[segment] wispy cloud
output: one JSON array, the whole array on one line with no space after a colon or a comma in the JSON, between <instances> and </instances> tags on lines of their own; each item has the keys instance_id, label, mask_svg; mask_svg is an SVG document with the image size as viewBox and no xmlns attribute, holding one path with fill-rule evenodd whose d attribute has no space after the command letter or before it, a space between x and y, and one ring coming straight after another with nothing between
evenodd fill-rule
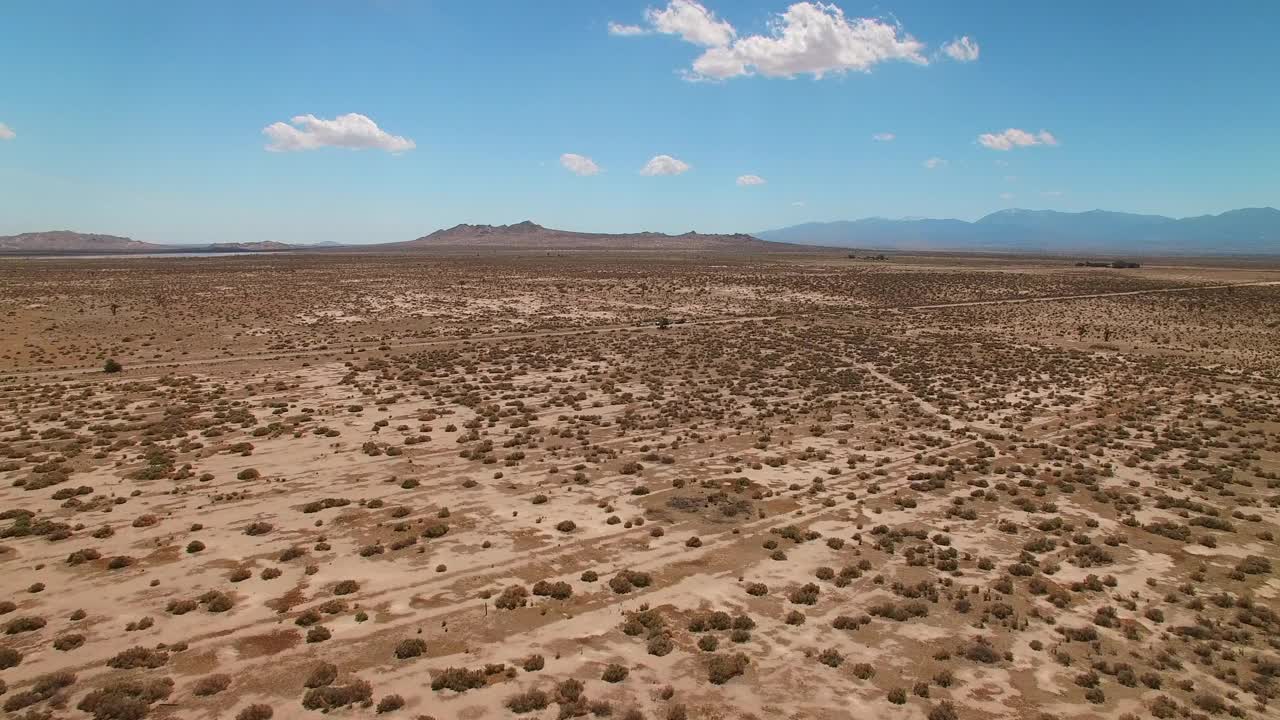
<instances>
[{"instance_id":1,"label":"wispy cloud","mask_svg":"<svg viewBox=\"0 0 1280 720\"><path fill-rule=\"evenodd\" d=\"M944 159L939 157L931 157L922 163L923 167L930 170L938 169L946 166L948 162Z\"/></svg>"},{"instance_id":2,"label":"wispy cloud","mask_svg":"<svg viewBox=\"0 0 1280 720\"><path fill-rule=\"evenodd\" d=\"M691 170L690 165L674 157L665 154L655 156L649 160L641 170L641 174L647 176L660 176L679 175Z\"/></svg>"},{"instance_id":3,"label":"wispy cloud","mask_svg":"<svg viewBox=\"0 0 1280 720\"><path fill-rule=\"evenodd\" d=\"M16 132L4 123L0 123L0 140L12 140L16 138Z\"/></svg>"},{"instance_id":4,"label":"wispy cloud","mask_svg":"<svg viewBox=\"0 0 1280 720\"><path fill-rule=\"evenodd\" d=\"M610 35L627 37L645 35L650 32L646 29L638 25L629 25L611 21L608 24L608 31Z\"/></svg>"},{"instance_id":5,"label":"wispy cloud","mask_svg":"<svg viewBox=\"0 0 1280 720\"><path fill-rule=\"evenodd\" d=\"M994 150L1007 151L1017 147L1027 147L1040 145L1057 146L1059 142L1056 137L1046 130L1042 130L1037 133L1032 133L1016 128L1009 128L1002 132L996 133L986 133L979 136L977 141L983 146Z\"/></svg>"},{"instance_id":6,"label":"wispy cloud","mask_svg":"<svg viewBox=\"0 0 1280 720\"><path fill-rule=\"evenodd\" d=\"M948 57L958 62L972 62L978 60L980 53L980 47L977 42L965 35L942 46L942 52Z\"/></svg>"},{"instance_id":7,"label":"wispy cloud","mask_svg":"<svg viewBox=\"0 0 1280 720\"><path fill-rule=\"evenodd\" d=\"M872 136L872 139L879 142L890 142L896 139L896 135L891 132L883 132L881 133L877 133Z\"/></svg>"},{"instance_id":8,"label":"wispy cloud","mask_svg":"<svg viewBox=\"0 0 1280 720\"><path fill-rule=\"evenodd\" d=\"M766 184L766 180L758 175L750 174L739 176L736 180L736 184L739 186L753 186Z\"/></svg>"},{"instance_id":9,"label":"wispy cloud","mask_svg":"<svg viewBox=\"0 0 1280 720\"><path fill-rule=\"evenodd\" d=\"M378 149L397 154L417 147L414 141L404 137L392 135L380 129L374 121L367 116L355 113L349 113L330 120L318 118L310 114L297 116L291 119L290 123L276 122L264 128L262 132L268 139L267 150L274 152L313 150L325 147L334 147L358 150L365 149Z\"/></svg>"},{"instance_id":10,"label":"wispy cloud","mask_svg":"<svg viewBox=\"0 0 1280 720\"><path fill-rule=\"evenodd\" d=\"M560 162L563 167L573 173L580 176L590 176L598 174L600 170L599 166L590 158L582 155L571 153L565 153L560 156Z\"/></svg>"}]
</instances>

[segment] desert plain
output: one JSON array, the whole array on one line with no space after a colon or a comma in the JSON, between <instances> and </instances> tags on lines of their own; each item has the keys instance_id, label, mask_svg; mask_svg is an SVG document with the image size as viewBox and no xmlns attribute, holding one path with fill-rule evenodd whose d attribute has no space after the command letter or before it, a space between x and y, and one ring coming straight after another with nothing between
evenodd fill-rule
<instances>
[{"instance_id":1,"label":"desert plain","mask_svg":"<svg viewBox=\"0 0 1280 720\"><path fill-rule=\"evenodd\" d=\"M0 708L10 718L304 718L311 717L720 719L1269 718L1280 714L1280 268L1265 263L1165 260L1129 269L1078 267L1068 258L894 256L880 261L827 253L641 255L548 253L470 255L291 254L200 258L0 259Z\"/></svg>"}]
</instances>

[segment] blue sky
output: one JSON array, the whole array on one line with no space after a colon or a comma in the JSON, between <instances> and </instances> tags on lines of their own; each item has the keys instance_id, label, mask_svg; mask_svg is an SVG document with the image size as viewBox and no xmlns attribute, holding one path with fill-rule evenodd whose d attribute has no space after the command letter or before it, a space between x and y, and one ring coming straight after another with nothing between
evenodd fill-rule
<instances>
[{"instance_id":1,"label":"blue sky","mask_svg":"<svg viewBox=\"0 0 1280 720\"><path fill-rule=\"evenodd\" d=\"M856 2L790 7L786 1L598 0L469 3L396 0L267 2L64 2L9 0L0 17L0 234L65 228L167 243L251 240L371 242L409 239L456 223L508 223L531 219L547 226L596 231L755 231L807 221L882 216L976 217L1006 207L1125 210L1183 216L1280 203L1280 71L1273 47L1280 3L1268 2Z\"/></svg>"}]
</instances>

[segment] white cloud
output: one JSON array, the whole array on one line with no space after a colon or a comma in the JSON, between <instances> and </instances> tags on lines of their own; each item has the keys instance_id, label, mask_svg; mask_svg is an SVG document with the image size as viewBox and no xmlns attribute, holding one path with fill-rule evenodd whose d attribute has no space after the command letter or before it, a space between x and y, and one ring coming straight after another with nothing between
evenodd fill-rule
<instances>
[{"instance_id":1,"label":"white cloud","mask_svg":"<svg viewBox=\"0 0 1280 720\"><path fill-rule=\"evenodd\" d=\"M852 71L868 71L877 63L892 60L905 60L921 64L929 63L922 53L924 45L906 33L899 35L900 26L870 18L848 19L837 5L811 2L796 2L771 22L769 34L740 37L731 43L711 46L694 61L692 71L686 73L686 78L694 80L718 80L757 73L769 77L793 77L799 74L810 74L816 78Z\"/></svg>"},{"instance_id":2,"label":"white cloud","mask_svg":"<svg viewBox=\"0 0 1280 720\"><path fill-rule=\"evenodd\" d=\"M560 156L560 162L563 167L573 173L580 176L591 176L599 173L600 169L596 163L590 158L582 155L571 153L565 153Z\"/></svg>"},{"instance_id":3,"label":"white cloud","mask_svg":"<svg viewBox=\"0 0 1280 720\"><path fill-rule=\"evenodd\" d=\"M330 120L318 118L310 114L297 116L291 119L290 123L276 122L264 128L262 132L268 138L267 151L277 152L312 150L324 147L336 147L352 149L378 149L397 154L417 147L414 141L404 137L392 135L380 129L372 119L358 113L349 113Z\"/></svg>"},{"instance_id":4,"label":"white cloud","mask_svg":"<svg viewBox=\"0 0 1280 720\"><path fill-rule=\"evenodd\" d=\"M16 132L4 123L0 123L0 140L12 140L16 138Z\"/></svg>"},{"instance_id":5,"label":"white cloud","mask_svg":"<svg viewBox=\"0 0 1280 720\"><path fill-rule=\"evenodd\" d=\"M736 180L736 184L739 186L753 186L766 184L766 180L758 175L750 174L739 176Z\"/></svg>"},{"instance_id":6,"label":"white cloud","mask_svg":"<svg viewBox=\"0 0 1280 720\"><path fill-rule=\"evenodd\" d=\"M651 176L678 175L686 172L691 169L690 165L676 158L664 154L655 156L648 161L644 167L640 171L642 175Z\"/></svg>"},{"instance_id":7,"label":"white cloud","mask_svg":"<svg viewBox=\"0 0 1280 720\"><path fill-rule=\"evenodd\" d=\"M963 36L955 40L942 46L942 52L953 60L960 62L972 62L978 60L980 53L980 47L977 42L967 36Z\"/></svg>"},{"instance_id":8,"label":"white cloud","mask_svg":"<svg viewBox=\"0 0 1280 720\"><path fill-rule=\"evenodd\" d=\"M804 207L806 202L802 201L795 201L791 203L791 206L796 207Z\"/></svg>"},{"instance_id":9,"label":"white cloud","mask_svg":"<svg viewBox=\"0 0 1280 720\"><path fill-rule=\"evenodd\" d=\"M637 25L629 25L611 21L608 24L608 31L610 35L621 36L636 36L648 34L649 31L642 27Z\"/></svg>"},{"instance_id":10,"label":"white cloud","mask_svg":"<svg viewBox=\"0 0 1280 720\"><path fill-rule=\"evenodd\" d=\"M1012 201L1015 197L1014 193L1004 192L999 195L1000 199L1007 201Z\"/></svg>"},{"instance_id":11,"label":"white cloud","mask_svg":"<svg viewBox=\"0 0 1280 720\"><path fill-rule=\"evenodd\" d=\"M923 167L932 170L947 166L947 160L938 157L932 157L923 162Z\"/></svg>"},{"instance_id":12,"label":"white cloud","mask_svg":"<svg viewBox=\"0 0 1280 720\"><path fill-rule=\"evenodd\" d=\"M671 0L667 7L661 10L650 9L646 11L646 18L657 31L665 34L678 35L687 42L707 47L720 47L729 44L736 35L734 28L727 22L716 18L715 14L694 0Z\"/></svg>"},{"instance_id":13,"label":"white cloud","mask_svg":"<svg viewBox=\"0 0 1280 720\"><path fill-rule=\"evenodd\" d=\"M1017 147L1025 147L1041 145L1057 146L1059 141L1049 132L1044 130L1034 134L1015 128L1011 128L999 133L986 133L979 136L977 141L982 145L992 150L1007 151Z\"/></svg>"},{"instance_id":14,"label":"white cloud","mask_svg":"<svg viewBox=\"0 0 1280 720\"><path fill-rule=\"evenodd\" d=\"M1043 191L1039 194L1044 197L1061 197L1064 193L1061 191Z\"/></svg>"},{"instance_id":15,"label":"white cloud","mask_svg":"<svg viewBox=\"0 0 1280 720\"><path fill-rule=\"evenodd\" d=\"M879 142L890 142L896 139L896 135L891 132L883 132L881 133L877 133L872 136L872 139Z\"/></svg>"}]
</instances>

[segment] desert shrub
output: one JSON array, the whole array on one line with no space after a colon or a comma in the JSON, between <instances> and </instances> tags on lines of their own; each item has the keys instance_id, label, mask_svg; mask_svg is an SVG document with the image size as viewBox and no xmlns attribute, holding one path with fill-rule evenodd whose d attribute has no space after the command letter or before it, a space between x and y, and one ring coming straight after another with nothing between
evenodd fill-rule
<instances>
[{"instance_id":1,"label":"desert shrub","mask_svg":"<svg viewBox=\"0 0 1280 720\"><path fill-rule=\"evenodd\" d=\"M819 662L834 668L839 667L844 661L843 655L833 648L827 648L818 655Z\"/></svg>"},{"instance_id":2,"label":"desert shrub","mask_svg":"<svg viewBox=\"0 0 1280 720\"><path fill-rule=\"evenodd\" d=\"M516 585L512 585L505 589L494 602L496 608L501 609L513 609L526 606L528 601L528 591L524 586Z\"/></svg>"},{"instance_id":3,"label":"desert shrub","mask_svg":"<svg viewBox=\"0 0 1280 720\"><path fill-rule=\"evenodd\" d=\"M602 673L602 681L613 683L620 682L628 677L629 671L627 667L617 664L609 664Z\"/></svg>"},{"instance_id":4,"label":"desert shrub","mask_svg":"<svg viewBox=\"0 0 1280 720\"><path fill-rule=\"evenodd\" d=\"M202 595L198 600L203 604L208 612L215 613L225 612L233 607L233 602L230 596L220 591L215 591L211 590Z\"/></svg>"},{"instance_id":5,"label":"desert shrub","mask_svg":"<svg viewBox=\"0 0 1280 720\"><path fill-rule=\"evenodd\" d=\"M401 659L408 659L420 656L426 652L427 646L424 640L417 638L401 640L397 645L394 652L396 658Z\"/></svg>"},{"instance_id":6,"label":"desert shrub","mask_svg":"<svg viewBox=\"0 0 1280 720\"><path fill-rule=\"evenodd\" d=\"M321 662L310 674L304 684L306 688L317 688L329 685L336 680L338 673L337 666L331 663L325 662Z\"/></svg>"},{"instance_id":7,"label":"desert shrub","mask_svg":"<svg viewBox=\"0 0 1280 720\"><path fill-rule=\"evenodd\" d=\"M85 549L79 550L70 553L66 559L66 564L74 566L98 559L102 556L98 550L90 548Z\"/></svg>"},{"instance_id":8,"label":"desert shrub","mask_svg":"<svg viewBox=\"0 0 1280 720\"><path fill-rule=\"evenodd\" d=\"M251 704L242 709L236 716L236 720L270 720L273 716L274 712L271 706L264 704Z\"/></svg>"},{"instance_id":9,"label":"desert shrub","mask_svg":"<svg viewBox=\"0 0 1280 720\"><path fill-rule=\"evenodd\" d=\"M91 713L96 720L134 720L145 717L152 704L168 697L172 691L174 682L170 679L166 677L146 680L128 678L115 680L106 685L87 694L77 706L80 710Z\"/></svg>"},{"instance_id":10,"label":"desert shrub","mask_svg":"<svg viewBox=\"0 0 1280 720\"><path fill-rule=\"evenodd\" d=\"M486 683L484 671L450 667L433 677L431 685L432 689L436 691L447 689L457 692L464 692L468 690L483 687Z\"/></svg>"},{"instance_id":11,"label":"desert shrub","mask_svg":"<svg viewBox=\"0 0 1280 720\"><path fill-rule=\"evenodd\" d=\"M756 596L765 596L768 592L768 588L766 584L752 582L754 583L748 583L746 587L746 591L749 595Z\"/></svg>"},{"instance_id":12,"label":"desert shrub","mask_svg":"<svg viewBox=\"0 0 1280 720\"><path fill-rule=\"evenodd\" d=\"M732 654L721 654L713 655L708 661L709 681L715 684L723 684L744 673L749 661L746 655L742 653L734 653Z\"/></svg>"},{"instance_id":13,"label":"desert shrub","mask_svg":"<svg viewBox=\"0 0 1280 720\"><path fill-rule=\"evenodd\" d=\"M575 522L571 520L565 520L560 522L555 526L558 531L566 533L574 531L577 527Z\"/></svg>"},{"instance_id":14,"label":"desert shrub","mask_svg":"<svg viewBox=\"0 0 1280 720\"><path fill-rule=\"evenodd\" d=\"M536 582L532 589L533 594L539 596L548 596L562 600L567 599L572 596L572 588L568 583L561 581L553 583L544 580Z\"/></svg>"},{"instance_id":15,"label":"desert shrub","mask_svg":"<svg viewBox=\"0 0 1280 720\"><path fill-rule=\"evenodd\" d=\"M194 685L192 691L194 695L203 697L213 695L221 692L227 689L231 683L231 676L224 674L213 674L199 679Z\"/></svg>"},{"instance_id":16,"label":"desert shrub","mask_svg":"<svg viewBox=\"0 0 1280 720\"><path fill-rule=\"evenodd\" d=\"M582 693L584 689L584 685L581 681L574 678L568 678L557 684L555 696L555 702L562 704L567 704L574 703L582 699Z\"/></svg>"},{"instance_id":17,"label":"desert shrub","mask_svg":"<svg viewBox=\"0 0 1280 720\"><path fill-rule=\"evenodd\" d=\"M958 716L954 706L950 701L944 700L937 705L931 708L927 716L927 720L957 720Z\"/></svg>"},{"instance_id":18,"label":"desert shrub","mask_svg":"<svg viewBox=\"0 0 1280 720\"><path fill-rule=\"evenodd\" d=\"M815 583L807 583L806 584L792 591L788 597L791 602L796 604L813 605L817 602L820 589Z\"/></svg>"},{"instance_id":19,"label":"desert shrub","mask_svg":"<svg viewBox=\"0 0 1280 720\"><path fill-rule=\"evenodd\" d=\"M32 617L28 616L15 618L9 621L5 627L5 633L10 635L28 632L32 632L43 628L47 623L46 619L39 617Z\"/></svg>"},{"instance_id":20,"label":"desert shrub","mask_svg":"<svg viewBox=\"0 0 1280 720\"><path fill-rule=\"evenodd\" d=\"M321 625L314 625L308 629L306 636L306 643L315 643L327 641L332 637L331 631L327 628Z\"/></svg>"},{"instance_id":21,"label":"desert shrub","mask_svg":"<svg viewBox=\"0 0 1280 720\"><path fill-rule=\"evenodd\" d=\"M647 650L649 654L660 657L669 654L674 648L674 643L668 635L664 634L657 634L650 638L647 644Z\"/></svg>"},{"instance_id":22,"label":"desert shrub","mask_svg":"<svg viewBox=\"0 0 1280 720\"><path fill-rule=\"evenodd\" d=\"M376 707L376 712L380 714L392 712L401 708L405 705L405 701L403 697L398 694L391 694L381 698Z\"/></svg>"},{"instance_id":23,"label":"desert shrub","mask_svg":"<svg viewBox=\"0 0 1280 720\"><path fill-rule=\"evenodd\" d=\"M963 656L972 661L976 662L987 663L987 664L997 662L1000 658L999 654L986 642L976 641L966 646L962 652Z\"/></svg>"},{"instance_id":24,"label":"desert shrub","mask_svg":"<svg viewBox=\"0 0 1280 720\"><path fill-rule=\"evenodd\" d=\"M135 563L134 559L128 556L115 556L108 561L107 568L113 570L117 570L129 567Z\"/></svg>"},{"instance_id":25,"label":"desert shrub","mask_svg":"<svg viewBox=\"0 0 1280 720\"><path fill-rule=\"evenodd\" d=\"M183 615L196 609L200 605L197 601L189 599L176 599L170 601L166 607L166 611L171 614L178 615Z\"/></svg>"},{"instance_id":26,"label":"desert shrub","mask_svg":"<svg viewBox=\"0 0 1280 720\"><path fill-rule=\"evenodd\" d=\"M0 648L0 669L6 669L14 667L20 664L23 658L23 654L18 650L11 648Z\"/></svg>"},{"instance_id":27,"label":"desert shrub","mask_svg":"<svg viewBox=\"0 0 1280 720\"><path fill-rule=\"evenodd\" d=\"M6 712L14 712L48 699L52 697L61 690L74 684L77 677L72 673L65 671L59 671L38 677L31 687L27 690L13 694L6 699L3 708Z\"/></svg>"},{"instance_id":28,"label":"desert shrub","mask_svg":"<svg viewBox=\"0 0 1280 720\"><path fill-rule=\"evenodd\" d=\"M358 591L360 587L356 581L352 580L344 580L336 584L332 591L334 595L345 595L354 593Z\"/></svg>"},{"instance_id":29,"label":"desert shrub","mask_svg":"<svg viewBox=\"0 0 1280 720\"><path fill-rule=\"evenodd\" d=\"M356 679L343 686L327 685L310 689L304 694L302 702L303 707L310 710L318 710L325 712L342 707L370 701L372 697L372 687L366 680Z\"/></svg>"},{"instance_id":30,"label":"desert shrub","mask_svg":"<svg viewBox=\"0 0 1280 720\"><path fill-rule=\"evenodd\" d=\"M718 648L719 640L713 635L705 635L699 638L698 647L705 652L713 652Z\"/></svg>"},{"instance_id":31,"label":"desert shrub","mask_svg":"<svg viewBox=\"0 0 1280 720\"><path fill-rule=\"evenodd\" d=\"M549 704L549 698L545 692L537 689L531 689L524 692L518 693L507 698L504 705L514 713L520 714L538 711L546 708Z\"/></svg>"},{"instance_id":32,"label":"desert shrub","mask_svg":"<svg viewBox=\"0 0 1280 720\"><path fill-rule=\"evenodd\" d=\"M1264 557L1256 555L1249 555L1237 564L1236 571L1246 574L1269 574L1272 570L1270 561Z\"/></svg>"},{"instance_id":33,"label":"desert shrub","mask_svg":"<svg viewBox=\"0 0 1280 720\"><path fill-rule=\"evenodd\" d=\"M887 693L887 700L891 703L900 705L906 703L907 699L906 691L902 688L894 688Z\"/></svg>"},{"instance_id":34,"label":"desert shrub","mask_svg":"<svg viewBox=\"0 0 1280 720\"><path fill-rule=\"evenodd\" d=\"M875 670L873 666L867 663L858 663L853 666L853 673L858 679L867 680L875 675Z\"/></svg>"},{"instance_id":35,"label":"desert shrub","mask_svg":"<svg viewBox=\"0 0 1280 720\"><path fill-rule=\"evenodd\" d=\"M164 650L146 648L139 646L134 646L119 653L106 662L109 667L117 669L133 669L142 668L155 669L166 664L170 654Z\"/></svg>"}]
</instances>

